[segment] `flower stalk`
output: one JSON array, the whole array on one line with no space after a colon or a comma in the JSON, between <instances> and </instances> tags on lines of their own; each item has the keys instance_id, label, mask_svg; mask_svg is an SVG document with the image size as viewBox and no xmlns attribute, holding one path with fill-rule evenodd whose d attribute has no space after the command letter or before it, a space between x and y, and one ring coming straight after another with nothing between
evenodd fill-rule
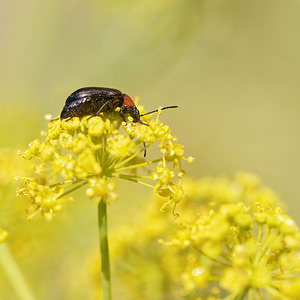
<instances>
[{"instance_id":1,"label":"flower stalk","mask_svg":"<svg viewBox=\"0 0 300 300\"><path fill-rule=\"evenodd\" d=\"M98 219L99 239L100 245L101 267L101 272L102 294L102 300L111 300L111 289L110 266L109 254L108 237L107 214L107 204L103 201L100 200L98 207Z\"/></svg>"},{"instance_id":2,"label":"flower stalk","mask_svg":"<svg viewBox=\"0 0 300 300\"><path fill-rule=\"evenodd\" d=\"M11 252L7 244L5 243L0 243L0 262L11 284L18 295L19 299L22 300L35 300L35 298L32 293L32 292L27 284L27 283Z\"/></svg>"}]
</instances>

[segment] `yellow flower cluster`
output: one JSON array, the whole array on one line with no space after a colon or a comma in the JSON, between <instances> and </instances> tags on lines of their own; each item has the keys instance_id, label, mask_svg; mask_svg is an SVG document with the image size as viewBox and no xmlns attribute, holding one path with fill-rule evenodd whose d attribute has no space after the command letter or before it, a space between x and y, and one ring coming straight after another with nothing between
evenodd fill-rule
<instances>
[{"instance_id":1,"label":"yellow flower cluster","mask_svg":"<svg viewBox=\"0 0 300 300\"><path fill-rule=\"evenodd\" d=\"M275 299L294 300L299 299L300 257L300 234L293 220L278 208L279 199L271 189L262 183L259 177L250 173L237 173L233 179L224 176L213 178L194 179L188 178L183 180L183 188L189 196L177 206L181 216L175 223L172 214L159 214L157 201L152 203L137 220L130 220L130 224L118 226L112 233L110 244L113 268L116 274L114 291L117 298L132 299L155 299L218 300ZM94 279L99 275L99 264L96 270L96 254L87 259L90 273ZM95 290L100 288L95 284Z\"/></svg>"},{"instance_id":2,"label":"yellow flower cluster","mask_svg":"<svg viewBox=\"0 0 300 300\"><path fill-rule=\"evenodd\" d=\"M183 277L185 295L195 295L201 298L206 293L217 299L263 299L264 294L279 299L299 300L300 290L300 233L294 221L277 206L278 202L276 195L271 189L263 185L258 177L252 174L238 173L232 181L225 177L217 178L208 178L197 180L189 180L186 184L186 190L190 193L190 197L186 203L190 211L198 212L195 220L191 222L182 222L183 229L178 231L175 238L167 244L177 245L184 249L192 250Z\"/></svg>"},{"instance_id":3,"label":"yellow flower cluster","mask_svg":"<svg viewBox=\"0 0 300 300\"><path fill-rule=\"evenodd\" d=\"M176 139L172 134L168 126L158 120L150 120L148 115L149 126L138 123L133 123L130 116L125 123L121 121L118 111L110 113L105 113L98 117L87 116L80 119L76 117L70 120L55 120L48 123L48 132L42 132L43 142L37 139L30 144L28 149L20 155L26 159L33 159L37 162L34 167L35 173L34 178L25 178L25 187L18 190L18 194L28 196L31 201L31 206L29 210L29 218L39 213L43 214L49 221L60 209L63 202L71 200L68 194L83 186L87 185L86 194L89 198L97 197L97 201L109 202L118 199L115 190L116 186L112 178L119 178L135 182L151 188L160 194L168 190L168 195L174 203L180 201L176 197L180 184L180 179L183 173L181 169L181 158L183 158L183 146L176 144ZM148 162L143 158L138 158L139 155L156 142L161 150L161 157ZM147 166L152 164L159 164L151 176L144 176L133 174L124 174L124 172ZM177 183L172 181L177 171L179 179ZM173 163L174 171L170 170L168 164ZM154 181L156 185L151 185L148 181ZM144 108L138 107L141 112ZM186 159L191 162L192 158Z\"/></svg>"}]
</instances>

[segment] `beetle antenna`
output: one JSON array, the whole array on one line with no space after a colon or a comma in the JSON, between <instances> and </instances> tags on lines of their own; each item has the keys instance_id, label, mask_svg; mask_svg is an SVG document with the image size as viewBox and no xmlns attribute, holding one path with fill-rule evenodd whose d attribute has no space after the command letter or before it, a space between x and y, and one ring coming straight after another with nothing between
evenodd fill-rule
<instances>
[{"instance_id":1,"label":"beetle antenna","mask_svg":"<svg viewBox=\"0 0 300 300\"><path fill-rule=\"evenodd\" d=\"M160 110L163 110L171 108L176 108L179 106L166 106L168 107L164 107L160 109L154 110L150 112L140 115L141 116L143 116L157 112Z\"/></svg>"},{"instance_id":2,"label":"beetle antenna","mask_svg":"<svg viewBox=\"0 0 300 300\"><path fill-rule=\"evenodd\" d=\"M52 119L49 121L52 122L57 120L61 117L57 117Z\"/></svg>"},{"instance_id":3,"label":"beetle antenna","mask_svg":"<svg viewBox=\"0 0 300 300\"><path fill-rule=\"evenodd\" d=\"M140 120L138 122L144 125L149 126L149 124L145 123Z\"/></svg>"}]
</instances>

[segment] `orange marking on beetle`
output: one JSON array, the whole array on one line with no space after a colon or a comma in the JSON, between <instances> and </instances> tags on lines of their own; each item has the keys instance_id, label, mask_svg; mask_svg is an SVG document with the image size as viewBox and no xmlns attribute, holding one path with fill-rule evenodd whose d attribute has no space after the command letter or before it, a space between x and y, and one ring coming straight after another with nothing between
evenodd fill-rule
<instances>
[{"instance_id":1,"label":"orange marking on beetle","mask_svg":"<svg viewBox=\"0 0 300 300\"><path fill-rule=\"evenodd\" d=\"M132 99L126 94L124 94L124 100L123 105L126 106L130 107L131 106L135 106L135 105Z\"/></svg>"}]
</instances>

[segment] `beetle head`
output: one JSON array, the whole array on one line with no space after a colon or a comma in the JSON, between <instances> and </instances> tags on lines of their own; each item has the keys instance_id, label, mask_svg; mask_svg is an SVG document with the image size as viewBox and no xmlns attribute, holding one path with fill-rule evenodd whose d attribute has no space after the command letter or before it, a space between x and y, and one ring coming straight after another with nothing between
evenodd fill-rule
<instances>
[{"instance_id":1,"label":"beetle head","mask_svg":"<svg viewBox=\"0 0 300 300\"><path fill-rule=\"evenodd\" d=\"M133 122L137 123L137 122L145 125L149 125L144 123L140 120L140 115L139 111L136 107L132 99L126 94L124 94L124 102L120 109L120 115L123 116L128 113L133 119Z\"/></svg>"},{"instance_id":2,"label":"beetle head","mask_svg":"<svg viewBox=\"0 0 300 300\"><path fill-rule=\"evenodd\" d=\"M127 106L123 105L120 110L120 115L123 116L126 114L128 114L133 118L133 122L137 123L145 124L140 119L140 114L138 109L134 106Z\"/></svg>"}]
</instances>

